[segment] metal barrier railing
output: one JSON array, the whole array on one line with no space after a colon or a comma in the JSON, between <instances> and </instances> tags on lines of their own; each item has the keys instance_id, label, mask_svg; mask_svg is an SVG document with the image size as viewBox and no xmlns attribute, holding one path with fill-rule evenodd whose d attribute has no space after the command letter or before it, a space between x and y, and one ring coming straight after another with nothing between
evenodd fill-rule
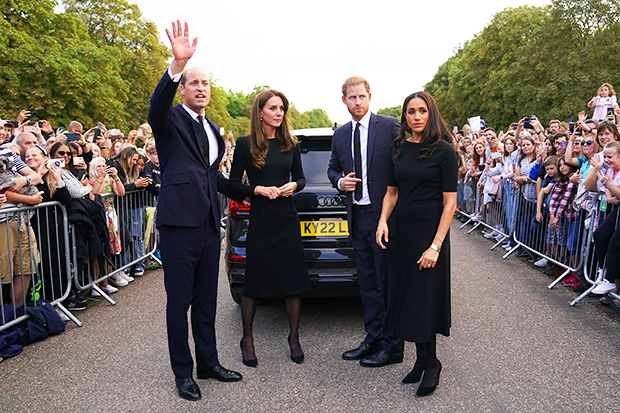
<instances>
[{"instance_id":1,"label":"metal barrier railing","mask_svg":"<svg viewBox=\"0 0 620 413\"><path fill-rule=\"evenodd\" d=\"M4 241L1 246L4 264L0 270L2 272L3 292L0 296L0 332L29 318L28 307L24 305L24 315L18 316L17 309L27 301L32 301L35 305L44 298L57 307L74 322L78 325L82 324L61 303L69 296L71 287L70 262L68 240L64 234L68 234L68 222L66 210L59 202L53 201L33 206L5 208L0 215L4 220L0 225L0 231ZM5 304L16 304L10 307L10 315L5 310Z\"/></svg>"},{"instance_id":2,"label":"metal barrier railing","mask_svg":"<svg viewBox=\"0 0 620 413\"><path fill-rule=\"evenodd\" d=\"M78 223L72 223L66 208L57 202L48 202L33 206L2 209L2 215L11 216L9 223L0 223L0 241L4 232L8 244L0 247L0 252L9 251L9 269L3 277L3 292L0 296L0 331L20 323L29 317L27 312L22 316L17 315L17 306L12 307L8 315L4 305L13 302L20 304L20 300L37 302L43 299L48 300L78 326L83 325L62 303L73 293L95 291L114 306L115 302L96 284L106 281L117 273L133 269L139 269L145 259L151 257L161 265L157 255L158 233L155 228L155 221L157 198L144 190L128 192L123 198L108 194L102 196L106 213L99 223L102 236L109 237L111 217L115 217L118 246L115 251L105 251L112 241L102 242L101 251L106 253L93 260L89 255L85 260L84 252L78 245ZM23 241L13 245L10 231L17 232ZM23 231L17 231L21 226Z\"/></svg>"},{"instance_id":3,"label":"metal barrier railing","mask_svg":"<svg viewBox=\"0 0 620 413\"><path fill-rule=\"evenodd\" d=\"M115 220L109 216L115 216L117 224L115 229L110 230L114 225L107 226L111 232L115 230L116 234L111 236L108 244L113 244L112 239L118 237L118 248L104 251L104 255L95 259L79 260L78 248L75 227L71 226L72 269L74 284L77 290L81 292L87 292L93 290L112 305L117 304L98 284L106 282L111 278L123 273L129 275L144 270L144 259L151 257L161 264L160 260L156 255L158 233L155 229L154 223L157 203L157 198L144 190L139 190L126 193L122 198L111 193L102 196L107 212L107 219Z\"/></svg>"},{"instance_id":4,"label":"metal barrier railing","mask_svg":"<svg viewBox=\"0 0 620 413\"><path fill-rule=\"evenodd\" d=\"M508 241L504 247L508 250L503 259L518 251L531 256L537 267L546 267L556 279L548 286L549 290L562 281L571 273L577 280L572 286L588 286L585 292L570 303L572 307L589 294L601 280L602 276L598 269L593 241L594 232L599 224L605 217L605 213L601 211L601 197L598 197L591 211L579 210L550 224L549 215L544 212L545 197L539 198L536 203L525 198L521 189L513 188L513 180L504 180L501 195L492 197L484 191L489 189L472 180L471 183L462 183L464 191L462 201L457 211L463 218L461 229L472 223L472 227L467 233L473 232L476 228L483 227L488 230L484 237L493 238L497 241L490 249L496 249L503 241ZM574 194L567 194L568 203L572 206ZM618 294L611 292L609 297L620 299ZM610 303L615 310L620 312L610 298ZM468 184L472 195L467 197Z\"/></svg>"}]
</instances>

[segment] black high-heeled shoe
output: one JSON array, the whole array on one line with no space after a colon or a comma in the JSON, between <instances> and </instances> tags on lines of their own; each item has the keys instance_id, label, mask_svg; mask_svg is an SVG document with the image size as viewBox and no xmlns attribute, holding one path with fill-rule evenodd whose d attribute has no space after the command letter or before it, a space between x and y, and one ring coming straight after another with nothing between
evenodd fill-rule
<instances>
[{"instance_id":1,"label":"black high-heeled shoe","mask_svg":"<svg viewBox=\"0 0 620 413\"><path fill-rule=\"evenodd\" d=\"M301 355L295 356L293 355L291 345L291 338L289 334L288 339L289 346L291 353L290 357L292 361L298 364L302 364L304 360L305 357L303 351L302 351Z\"/></svg>"},{"instance_id":2,"label":"black high-heeled shoe","mask_svg":"<svg viewBox=\"0 0 620 413\"><path fill-rule=\"evenodd\" d=\"M257 363L257 358L251 359L245 359L243 353L244 346L242 340L240 343L240 346L242 354L242 360L243 364L249 367L257 367L258 361Z\"/></svg>"},{"instance_id":3,"label":"black high-heeled shoe","mask_svg":"<svg viewBox=\"0 0 620 413\"><path fill-rule=\"evenodd\" d=\"M420 386L417 391L416 394L419 398L420 397L426 396L431 394L435 391L438 384L442 367L441 363L439 363L439 368L437 374L436 381L435 379L435 384L431 386L425 387ZM425 376L428 372L428 370L425 370Z\"/></svg>"},{"instance_id":4,"label":"black high-heeled shoe","mask_svg":"<svg viewBox=\"0 0 620 413\"><path fill-rule=\"evenodd\" d=\"M420 381L422 377L422 375L424 371L424 365L421 366L423 367L418 367L418 366L414 364L414 366L410 373L409 373L402 379L402 383L408 384L412 383L416 383Z\"/></svg>"}]
</instances>

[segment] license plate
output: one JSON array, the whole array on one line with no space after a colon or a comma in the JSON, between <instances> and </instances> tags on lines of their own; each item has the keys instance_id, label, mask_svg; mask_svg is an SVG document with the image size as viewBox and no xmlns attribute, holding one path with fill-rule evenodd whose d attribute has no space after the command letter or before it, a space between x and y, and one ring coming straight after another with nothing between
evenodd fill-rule
<instances>
[{"instance_id":1,"label":"license plate","mask_svg":"<svg viewBox=\"0 0 620 413\"><path fill-rule=\"evenodd\" d=\"M301 232L301 236L348 236L348 222L344 220L339 220L335 221L304 221L300 222Z\"/></svg>"}]
</instances>

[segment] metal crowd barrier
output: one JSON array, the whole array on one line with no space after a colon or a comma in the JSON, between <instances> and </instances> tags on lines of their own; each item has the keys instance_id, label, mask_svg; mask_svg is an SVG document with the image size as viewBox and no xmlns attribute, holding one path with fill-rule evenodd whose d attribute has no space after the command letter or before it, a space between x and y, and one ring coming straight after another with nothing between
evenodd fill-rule
<instances>
[{"instance_id":1,"label":"metal crowd barrier","mask_svg":"<svg viewBox=\"0 0 620 413\"><path fill-rule=\"evenodd\" d=\"M111 304L116 304L97 284L122 271L131 271L149 257L162 264L157 254L158 234L155 228L155 219L157 198L144 190L127 192L122 198L109 193L102 197L107 204L113 206L122 250L117 254L108 254L107 259L79 259L76 224L71 224L66 208L57 202L48 202L33 206L3 209L2 214L10 217L10 223L0 223L0 228L9 242L4 248L7 252L13 250L13 254L9 254L9 272L3 279L3 292L0 296L0 332L29 318L26 305L24 315L18 316L17 309L13 306L10 311L5 310L5 305L22 296L24 301L33 302L35 306L42 299L49 301L78 326L83 325L62 303L73 293L89 294L92 289ZM10 245L9 231L15 231L20 227L26 231L21 233L24 240L20 245ZM16 287L18 278L32 274L29 284L21 283L21 287Z\"/></svg>"},{"instance_id":2,"label":"metal crowd barrier","mask_svg":"<svg viewBox=\"0 0 620 413\"><path fill-rule=\"evenodd\" d=\"M463 195L457 206L457 212L462 218L461 230L471 223L470 233L481 226L487 230L485 237L497 240L491 248L495 249L506 241L504 259L517 251L529 255L538 267L545 267L556 279L548 286L549 290L565 279L569 274L573 274L579 282L572 285L588 287L584 293L570 303L572 307L589 294L603 278L597 274L598 268L593 240L593 233L605 217L605 212L601 211L601 197L597 198L591 212L581 210L572 220L560 219L555 227L550 225L549 216L544 213L544 201L540 207L543 217L538 216L537 202L531 202L524 198L522 189L513 189L513 179L503 180L501 194L491 197L484 187L479 188L476 181L460 182L459 186L463 189ZM609 296L609 302L616 311L620 312L611 298L620 299L620 296L612 292Z\"/></svg>"},{"instance_id":3,"label":"metal crowd barrier","mask_svg":"<svg viewBox=\"0 0 620 413\"><path fill-rule=\"evenodd\" d=\"M116 218L116 228L120 242L121 249L118 253L112 254L105 251L105 256L92 260L79 260L75 226L71 224L71 230L72 270L74 285L78 291L87 294L92 290L112 305L116 304L114 300L100 288L99 284L120 273L134 274L137 269L144 269L144 260L149 257L162 264L156 253L158 244L158 233L155 228L155 217L157 201L157 197L144 190L128 192L121 197L111 193L102 196L103 200L112 208L112 213Z\"/></svg>"},{"instance_id":4,"label":"metal crowd barrier","mask_svg":"<svg viewBox=\"0 0 620 413\"><path fill-rule=\"evenodd\" d=\"M5 304L9 304L14 300L32 301L36 306L43 298L50 302L77 324L82 325L61 303L70 295L71 283L69 248L68 237L64 236L68 231L68 222L66 210L60 203L53 201L33 206L9 208L3 209L1 215L4 220L0 225L3 237L7 240L0 253L5 254L5 259L9 262L0 271L7 272L3 277L3 294L0 294L0 332L29 318L28 307L24 305L24 314L18 317L17 306L12 306L9 312L5 311ZM10 232L24 240L17 245L11 242ZM24 283L24 276L30 276L29 283ZM16 287L18 277L20 277L20 287Z\"/></svg>"}]
</instances>

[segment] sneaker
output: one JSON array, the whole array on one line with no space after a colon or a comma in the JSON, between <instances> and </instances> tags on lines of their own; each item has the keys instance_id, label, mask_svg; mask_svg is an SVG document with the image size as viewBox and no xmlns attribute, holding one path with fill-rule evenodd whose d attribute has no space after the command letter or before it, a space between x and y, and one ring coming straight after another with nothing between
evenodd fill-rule
<instances>
[{"instance_id":1,"label":"sneaker","mask_svg":"<svg viewBox=\"0 0 620 413\"><path fill-rule=\"evenodd\" d=\"M99 292L95 289L93 288L91 291L91 297L99 297L101 296Z\"/></svg>"},{"instance_id":2,"label":"sneaker","mask_svg":"<svg viewBox=\"0 0 620 413\"><path fill-rule=\"evenodd\" d=\"M489 233L485 233L484 237L488 239L493 238L494 238L498 235L500 235L495 231L493 231Z\"/></svg>"},{"instance_id":3,"label":"sneaker","mask_svg":"<svg viewBox=\"0 0 620 413\"><path fill-rule=\"evenodd\" d=\"M493 238L499 241L504 239L504 236L502 234L498 233L493 237Z\"/></svg>"},{"instance_id":4,"label":"sneaker","mask_svg":"<svg viewBox=\"0 0 620 413\"><path fill-rule=\"evenodd\" d=\"M543 268L547 266L548 262L549 261L545 258L541 258L541 259L535 262L534 264L536 267Z\"/></svg>"},{"instance_id":5,"label":"sneaker","mask_svg":"<svg viewBox=\"0 0 620 413\"><path fill-rule=\"evenodd\" d=\"M143 276L144 274L144 269L140 268L136 268L134 271L134 276Z\"/></svg>"},{"instance_id":6,"label":"sneaker","mask_svg":"<svg viewBox=\"0 0 620 413\"><path fill-rule=\"evenodd\" d=\"M61 320L65 322L69 322L70 320L59 308L55 308L56 313L58 314Z\"/></svg>"},{"instance_id":7,"label":"sneaker","mask_svg":"<svg viewBox=\"0 0 620 413\"><path fill-rule=\"evenodd\" d=\"M122 287L127 286L129 282L121 275L123 273L117 273L109 277L109 281L113 283L114 285L118 287Z\"/></svg>"},{"instance_id":8,"label":"sneaker","mask_svg":"<svg viewBox=\"0 0 620 413\"><path fill-rule=\"evenodd\" d=\"M605 297L601 297L599 300L600 303L606 305L610 305L609 299L606 295ZM620 299L614 298L613 299L614 304L618 307L620 307Z\"/></svg>"},{"instance_id":9,"label":"sneaker","mask_svg":"<svg viewBox=\"0 0 620 413\"><path fill-rule=\"evenodd\" d=\"M67 307L66 308L71 311L80 311L85 310L88 306L88 305L86 301L74 301L65 306Z\"/></svg>"},{"instance_id":10,"label":"sneaker","mask_svg":"<svg viewBox=\"0 0 620 413\"><path fill-rule=\"evenodd\" d=\"M565 286L571 286L576 283L578 282L578 280L575 275L571 275L571 276L566 279L567 280L562 281L562 284Z\"/></svg>"},{"instance_id":11,"label":"sneaker","mask_svg":"<svg viewBox=\"0 0 620 413\"><path fill-rule=\"evenodd\" d=\"M119 273L121 277L129 283L134 281L134 277L128 276L130 275L126 272L124 271L120 273Z\"/></svg>"},{"instance_id":12,"label":"sneaker","mask_svg":"<svg viewBox=\"0 0 620 413\"><path fill-rule=\"evenodd\" d=\"M107 286L103 287L101 287L101 290L108 295L111 294L118 292L118 289L113 286L109 284Z\"/></svg>"},{"instance_id":13,"label":"sneaker","mask_svg":"<svg viewBox=\"0 0 620 413\"><path fill-rule=\"evenodd\" d=\"M616 289L616 285L614 283L610 283L608 280L604 279L591 291L594 294L603 295L615 290Z\"/></svg>"}]
</instances>

